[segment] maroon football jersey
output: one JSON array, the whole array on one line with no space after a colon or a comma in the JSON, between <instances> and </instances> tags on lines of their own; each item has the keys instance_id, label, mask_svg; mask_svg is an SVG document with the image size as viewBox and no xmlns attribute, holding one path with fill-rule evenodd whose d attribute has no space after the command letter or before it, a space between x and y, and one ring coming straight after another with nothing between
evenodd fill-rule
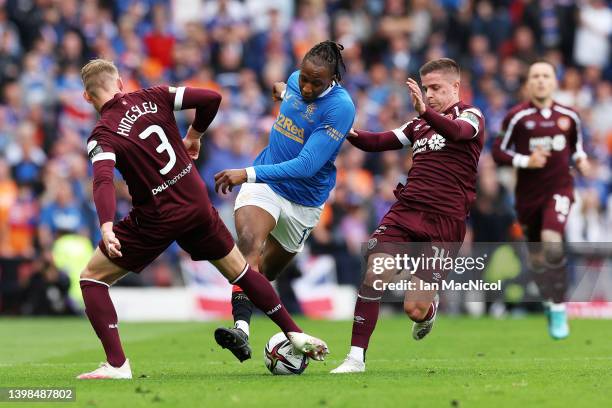
<instances>
[{"instance_id":1,"label":"maroon football jersey","mask_svg":"<svg viewBox=\"0 0 612 408\"><path fill-rule=\"evenodd\" d=\"M408 174L407 184L396 191L396 196L410 208L423 211L439 213L464 221L476 194L476 180L479 157L484 143L485 126L483 114L475 107L459 102L443 112L444 116L454 120L463 120L474 126L474 135L470 140L454 141L442 134L437 133L423 118L417 117L394 132L403 144L412 144L413 156L413 164Z\"/></svg>"},{"instance_id":2,"label":"maroon football jersey","mask_svg":"<svg viewBox=\"0 0 612 408\"><path fill-rule=\"evenodd\" d=\"M159 223L161 228L173 229L187 224L196 216L198 206L210 206L205 185L184 146L173 113L174 109L180 109L184 88L162 87L160 86L117 95L102 106L99 120L88 140L87 151L93 163L99 160L113 160L128 186L136 216L151 223Z\"/></svg>"},{"instance_id":3,"label":"maroon football jersey","mask_svg":"<svg viewBox=\"0 0 612 408\"><path fill-rule=\"evenodd\" d=\"M530 102L525 102L512 108L503 121L502 130L493 150L495 160L501 164L513 165L518 168L516 191L517 206L521 206L521 203L536 204L547 199L552 194L559 191L572 191L573 181L570 171L571 160L586 156L583 150L581 125L579 116L575 111L567 107L554 103L551 108L539 109ZM552 154L548 157L545 167L538 169L530 169L526 168L529 156L538 146Z\"/></svg>"}]
</instances>

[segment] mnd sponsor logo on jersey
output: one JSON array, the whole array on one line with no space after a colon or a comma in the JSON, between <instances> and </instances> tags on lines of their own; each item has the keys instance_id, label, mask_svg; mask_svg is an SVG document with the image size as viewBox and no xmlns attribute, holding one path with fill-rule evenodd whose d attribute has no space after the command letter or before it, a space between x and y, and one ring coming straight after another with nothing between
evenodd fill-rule
<instances>
[{"instance_id":1,"label":"mnd sponsor logo on jersey","mask_svg":"<svg viewBox=\"0 0 612 408\"><path fill-rule=\"evenodd\" d=\"M530 138L529 143L529 147L530 151L534 151L538 147L548 151L552 150L557 151L561 151L565 149L567 143L565 135L561 134L556 134L558 135L550 136L534 137Z\"/></svg>"},{"instance_id":2,"label":"mnd sponsor logo on jersey","mask_svg":"<svg viewBox=\"0 0 612 408\"><path fill-rule=\"evenodd\" d=\"M193 165L191 162L190 164L174 177L172 179L164 181L163 183L156 187L151 190L152 194L156 195L162 192L168 188L171 187L178 182L178 181L191 172Z\"/></svg>"},{"instance_id":3,"label":"mnd sponsor logo on jersey","mask_svg":"<svg viewBox=\"0 0 612 408\"><path fill-rule=\"evenodd\" d=\"M446 139L442 136L437 133L435 133L428 138L422 138L416 141L413 145L413 156L417 154L422 153L428 150L433 151L438 151L442 149L446 146Z\"/></svg>"},{"instance_id":4,"label":"mnd sponsor logo on jersey","mask_svg":"<svg viewBox=\"0 0 612 408\"><path fill-rule=\"evenodd\" d=\"M117 133L124 136L128 137L131 129L136 120L142 116L146 114L153 113L157 113L158 109L157 105L153 102L143 102L142 104L138 105L131 106L125 113L123 117L120 121L117 129Z\"/></svg>"}]
</instances>

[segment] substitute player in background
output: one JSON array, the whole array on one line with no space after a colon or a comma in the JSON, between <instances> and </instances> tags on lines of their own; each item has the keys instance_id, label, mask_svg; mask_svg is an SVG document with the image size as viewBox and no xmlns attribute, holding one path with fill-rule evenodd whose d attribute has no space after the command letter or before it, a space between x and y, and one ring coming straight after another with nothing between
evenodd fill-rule
<instances>
[{"instance_id":1,"label":"substitute player in background","mask_svg":"<svg viewBox=\"0 0 612 408\"><path fill-rule=\"evenodd\" d=\"M518 169L516 189L516 208L518 219L529 242L542 242L539 246L529 245L529 258L532 270L546 304L549 333L554 339L561 339L570 335L564 302L567 276L566 259L563 248L564 229L573 199L573 180L570 170L571 160L575 162L577 169L584 175L590 168L584 149L580 118L573 109L557 104L552 98L557 85L554 65L547 62L536 62L529 67L526 86L531 100L513 107L504 119L501 133L494 145L493 154L496 163L504 165L512 165Z\"/></svg>"},{"instance_id":2,"label":"substitute player in background","mask_svg":"<svg viewBox=\"0 0 612 408\"><path fill-rule=\"evenodd\" d=\"M216 189L226 190L243 183L235 204L235 220L238 237L238 245L248 262L272 280L278 276L298 252L302 251L305 241L318 222L325 202L335 184L336 171L334 160L355 118L355 107L348 93L340 84L344 67L341 52L343 46L331 41L324 41L311 48L303 59L300 69L292 74L285 85L281 83L275 84L274 95L282 99L279 115L270 132L269 144L255 159L254 166L246 169L226 170L215 175ZM232 296L232 305L235 328L217 328L214 339L223 347L228 348L241 362L251 357L248 341L252 305L241 289L235 285Z\"/></svg>"},{"instance_id":3,"label":"substitute player in background","mask_svg":"<svg viewBox=\"0 0 612 408\"><path fill-rule=\"evenodd\" d=\"M102 240L81 276L81 286L87 315L105 350L107 361L94 371L80 375L79 379L127 379L132 377L130 365L124 354L118 332L117 316L109 294L110 286L130 271L138 273L175 241L195 260L210 260L230 282L239 286L283 331L296 348L320 360L327 351L325 343L301 332L281 303L270 283L259 273L251 269L235 245L231 236L209 200L206 188L192 162L199 154L201 136L216 115L221 99L220 95L212 91L193 88L156 87L123 94L123 84L114 63L97 58L84 66L81 73L85 89L84 97L101 115L88 141L87 150L93 165L93 195L101 226ZM113 224L116 201L112 175L115 167L122 173L131 194L133 207L129 215L117 224ZM196 108L195 118L184 140L180 137L173 111Z\"/></svg>"},{"instance_id":4,"label":"substitute player in background","mask_svg":"<svg viewBox=\"0 0 612 408\"><path fill-rule=\"evenodd\" d=\"M420 68L421 81L425 91L426 104L418 84L411 78L407 82L415 109L419 116L395 130L379 133L356 130L348 138L349 142L362 150L374 152L412 148L413 164L408 174L408 182L405 186L400 184L395 192L397 200L381 221L368 243L368 268L363 282L359 289L355 309L350 352L344 362L331 373L352 373L365 371L365 354L378 318L380 302L383 292L375 282L390 277L374 273L372 266L375 258L392 256L385 248L385 243L434 242L449 243L461 243L464 238L466 217L476 194L475 190L478 161L484 141L484 119L482 113L476 108L461 102L459 95L460 81L460 71L456 62L450 59L443 58L428 62ZM410 290L405 292L404 309L410 319L414 321L412 333L414 339L419 340L425 337L432 329L437 314L438 296L436 291ZM439 282L444 278L443 274L419 270L411 278L416 288L422 287L420 281Z\"/></svg>"}]
</instances>

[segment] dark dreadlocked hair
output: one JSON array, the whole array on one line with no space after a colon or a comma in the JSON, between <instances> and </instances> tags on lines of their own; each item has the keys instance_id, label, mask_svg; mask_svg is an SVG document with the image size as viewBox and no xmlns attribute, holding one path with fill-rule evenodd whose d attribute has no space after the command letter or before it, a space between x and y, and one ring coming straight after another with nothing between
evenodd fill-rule
<instances>
[{"instance_id":1,"label":"dark dreadlocked hair","mask_svg":"<svg viewBox=\"0 0 612 408\"><path fill-rule=\"evenodd\" d=\"M344 46L333 41L327 40L317 44L310 49L304 57L304 60L312 60L316 59L328 65L337 83L342 80L342 72L346 71L346 69L341 52L344 48Z\"/></svg>"}]
</instances>

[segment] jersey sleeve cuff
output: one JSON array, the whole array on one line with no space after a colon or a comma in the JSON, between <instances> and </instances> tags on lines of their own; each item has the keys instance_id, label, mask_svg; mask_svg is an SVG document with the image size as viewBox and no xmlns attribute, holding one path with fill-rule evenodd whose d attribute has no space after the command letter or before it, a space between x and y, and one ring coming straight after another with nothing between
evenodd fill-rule
<instances>
[{"instance_id":1,"label":"jersey sleeve cuff","mask_svg":"<svg viewBox=\"0 0 612 408\"><path fill-rule=\"evenodd\" d=\"M284 100L284 98L286 94L287 89L286 88L281 92L280 97L281 98L279 99Z\"/></svg>"},{"instance_id":2,"label":"jersey sleeve cuff","mask_svg":"<svg viewBox=\"0 0 612 408\"><path fill-rule=\"evenodd\" d=\"M512 164L514 167L521 168L527 168L528 166L529 160L529 156L520 154L515 154L512 160Z\"/></svg>"},{"instance_id":3,"label":"jersey sleeve cuff","mask_svg":"<svg viewBox=\"0 0 612 408\"><path fill-rule=\"evenodd\" d=\"M182 105L185 89L184 85L181 87L176 88L176 92L174 102L174 108L173 106L174 111L177 111L182 110Z\"/></svg>"},{"instance_id":4,"label":"jersey sleeve cuff","mask_svg":"<svg viewBox=\"0 0 612 408\"><path fill-rule=\"evenodd\" d=\"M116 157L115 153L109 152L103 152L97 154L91 158L91 160L92 164L99 161L106 160L111 160L116 163Z\"/></svg>"},{"instance_id":5,"label":"jersey sleeve cuff","mask_svg":"<svg viewBox=\"0 0 612 408\"><path fill-rule=\"evenodd\" d=\"M246 168L247 176L247 183L255 183L256 181L256 172L254 167L252 166Z\"/></svg>"}]
</instances>

